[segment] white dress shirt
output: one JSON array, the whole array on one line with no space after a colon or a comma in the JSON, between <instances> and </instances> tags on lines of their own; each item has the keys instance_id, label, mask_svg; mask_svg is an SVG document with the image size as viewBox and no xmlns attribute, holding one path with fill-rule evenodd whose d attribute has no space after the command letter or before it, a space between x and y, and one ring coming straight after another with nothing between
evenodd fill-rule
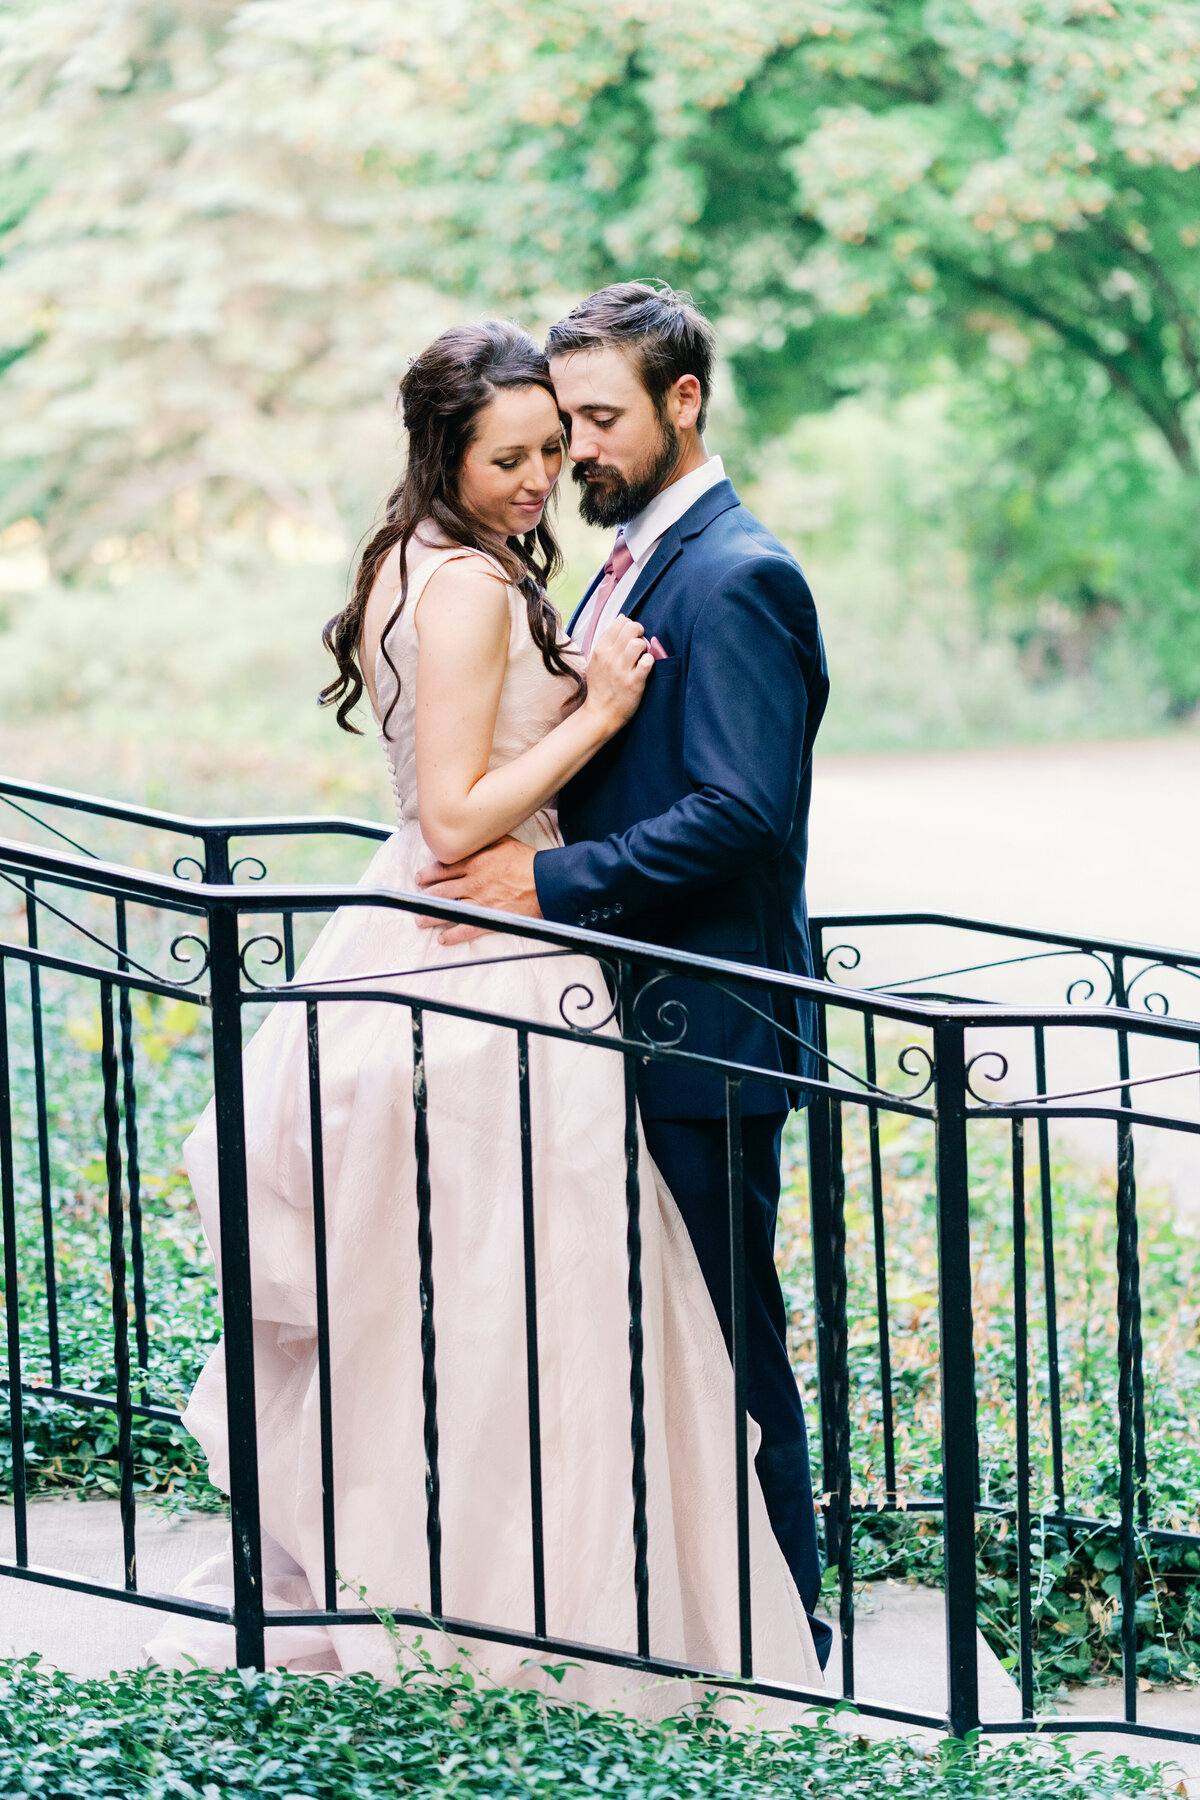
<instances>
[{"instance_id":1,"label":"white dress shirt","mask_svg":"<svg viewBox=\"0 0 1200 1800\"><path fill-rule=\"evenodd\" d=\"M703 494L725 478L722 458L715 456L696 469L659 491L641 512L621 527L621 534L633 559L632 565L608 597L595 634L597 640L620 612L649 560L670 527L683 517ZM578 644L585 641L598 596L594 594L575 621L573 637Z\"/></svg>"}]
</instances>

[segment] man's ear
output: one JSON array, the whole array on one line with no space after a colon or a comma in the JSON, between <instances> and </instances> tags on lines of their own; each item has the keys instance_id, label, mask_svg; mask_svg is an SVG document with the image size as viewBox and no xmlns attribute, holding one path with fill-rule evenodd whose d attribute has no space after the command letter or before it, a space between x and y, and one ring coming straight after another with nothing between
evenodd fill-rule
<instances>
[{"instance_id":1,"label":"man's ear","mask_svg":"<svg viewBox=\"0 0 1200 1800\"><path fill-rule=\"evenodd\" d=\"M697 427L702 403L702 393L699 380L695 375L685 374L678 378L669 392L668 399L673 422L679 430L687 430Z\"/></svg>"}]
</instances>

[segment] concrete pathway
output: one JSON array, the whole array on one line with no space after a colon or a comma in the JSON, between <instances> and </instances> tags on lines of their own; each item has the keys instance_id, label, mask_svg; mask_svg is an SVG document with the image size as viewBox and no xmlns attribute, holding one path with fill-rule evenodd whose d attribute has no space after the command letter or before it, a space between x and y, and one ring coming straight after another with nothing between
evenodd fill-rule
<instances>
[{"instance_id":1,"label":"concrete pathway","mask_svg":"<svg viewBox=\"0 0 1200 1800\"><path fill-rule=\"evenodd\" d=\"M1186 732L1147 740L1025 747L952 753L816 757L809 882L811 910L929 909L1200 950L1200 733Z\"/></svg>"},{"instance_id":2,"label":"concrete pathway","mask_svg":"<svg viewBox=\"0 0 1200 1800\"><path fill-rule=\"evenodd\" d=\"M1016 925L1200 951L1200 733L1128 742L1046 746L958 753L818 758L815 772L809 891L813 914L927 910ZM848 930L844 935L862 954L861 964L835 976L847 985L875 986L1023 952L1021 944L929 927ZM1062 1007L1072 982L1096 981L1098 1002L1107 994L1107 979L1089 958L1071 955L938 983L951 992L1012 1004ZM1138 1178L1164 1184L1188 1212L1200 1217L1200 1138L1177 1132L1138 1130ZM1049 1036L1047 1047L1050 1091L1069 1092L1115 1081L1117 1073L1115 1035L1072 1028ZM1017 1099L1036 1091L1029 1033L1012 1042L995 1031L972 1034L969 1050L1000 1049L1011 1063L1007 1082L992 1084L994 1062L977 1070L976 1089L989 1097ZM1152 1038L1135 1038L1131 1044L1134 1076L1154 1076L1196 1064L1195 1050ZM1158 976L1142 983L1132 1002L1139 1009L1150 989L1163 989L1175 1017L1200 1019L1200 983L1185 976ZM1190 1078L1141 1088L1138 1098L1159 1114L1196 1116L1196 1080ZM1115 1155L1112 1125L1079 1121L1060 1127L1074 1150L1111 1166Z\"/></svg>"},{"instance_id":3,"label":"concrete pathway","mask_svg":"<svg viewBox=\"0 0 1200 1800\"><path fill-rule=\"evenodd\" d=\"M51 1665L81 1677L97 1677L141 1663L141 1646L162 1627L163 1612L118 1600L110 1601L19 1579L0 1577L0 1655L19 1656L38 1650ZM28 1509L29 1561L36 1566L117 1586L122 1584L122 1542L118 1502L51 1499L31 1502ZM226 1520L208 1515L169 1515L147 1506L137 1509L138 1582L142 1591L170 1593L189 1570L218 1551L229 1534ZM15 1557L13 1509L0 1507L0 1556L10 1561Z\"/></svg>"},{"instance_id":4,"label":"concrete pathway","mask_svg":"<svg viewBox=\"0 0 1200 1800\"><path fill-rule=\"evenodd\" d=\"M48 1664L81 1677L101 1677L116 1669L139 1666L142 1645L158 1628L162 1614L145 1608L0 1576L0 1655L42 1654ZM857 1696L907 1710L941 1714L946 1707L944 1603L940 1592L893 1582L869 1583L861 1596L854 1629ZM56 1499L32 1502L29 1509L30 1558L36 1565L101 1581L119 1582L121 1565L119 1508L115 1502ZM225 1520L205 1515L166 1515L146 1506L138 1514L139 1581L144 1590L170 1592L188 1570L220 1549L227 1533ZM1173 1760L1190 1780L1184 1791L1200 1795L1200 1746L1162 1746L1107 1734L1080 1741L1080 1748L1099 1748L1107 1757L1121 1752L1145 1763ZM1019 1696L1013 1681L980 1636L979 1649L981 1713L989 1722L1020 1718ZM1140 1697L1146 1721L1200 1730L1200 1692L1158 1692ZM1058 1709L1066 1720L1072 1713L1120 1717L1120 1691L1108 1687L1079 1690ZM13 1557L13 1511L0 1507L0 1558ZM874 1737L887 1736L895 1727L859 1714L852 1727ZM841 1692L840 1646L836 1641L826 1681L831 1695ZM1177 1773L1168 1791L1176 1791Z\"/></svg>"}]
</instances>

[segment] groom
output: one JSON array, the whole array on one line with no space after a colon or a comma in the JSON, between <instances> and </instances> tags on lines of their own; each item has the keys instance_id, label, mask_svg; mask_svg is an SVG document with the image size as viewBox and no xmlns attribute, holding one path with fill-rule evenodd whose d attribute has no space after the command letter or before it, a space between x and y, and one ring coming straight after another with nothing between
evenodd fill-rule
<instances>
[{"instance_id":1,"label":"groom","mask_svg":"<svg viewBox=\"0 0 1200 1800\"><path fill-rule=\"evenodd\" d=\"M804 890L813 741L826 704L829 681L814 603L797 561L742 505L703 439L714 357L712 329L687 298L660 284L630 282L599 290L550 330L546 344L585 522L617 530L611 553L570 624L585 653L620 613L640 620L657 656L638 714L563 790L558 805L564 847L538 852L507 838L461 864L421 871L421 885L437 895L752 965L813 975ZM742 1084L748 1408L763 1433L756 1466L772 1525L810 1617L818 1599L820 1570L804 1416L786 1348L786 1310L773 1258L783 1125L800 1092L768 1076L812 1074L813 1007L788 993L671 980L647 987L638 1016L646 1035L672 1040L687 1013L681 1048L767 1072ZM648 1147L685 1220L728 1343L731 1287L724 1077L683 1064L649 1061L638 1070L638 1097ZM832 1641L828 1625L813 1620L814 1641L823 1667Z\"/></svg>"}]
</instances>

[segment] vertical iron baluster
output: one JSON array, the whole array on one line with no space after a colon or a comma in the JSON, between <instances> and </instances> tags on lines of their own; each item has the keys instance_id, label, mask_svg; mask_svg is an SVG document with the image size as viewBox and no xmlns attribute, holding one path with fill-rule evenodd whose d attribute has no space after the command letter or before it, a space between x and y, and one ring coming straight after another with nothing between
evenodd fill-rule
<instances>
[{"instance_id":1,"label":"vertical iron baluster","mask_svg":"<svg viewBox=\"0 0 1200 1800\"><path fill-rule=\"evenodd\" d=\"M1048 1119L1043 1116L1037 1120L1047 1343L1047 1353L1051 1425L1053 1481L1057 1508L1061 1514L1066 1508L1057 1317L1055 1251ZM1036 1088L1039 1097L1048 1093L1044 1026L1034 1027Z\"/></svg>"},{"instance_id":2,"label":"vertical iron baluster","mask_svg":"<svg viewBox=\"0 0 1200 1800\"><path fill-rule=\"evenodd\" d=\"M19 1278L12 1129L10 1060L7 1015L6 983L7 961L0 955L0 1209L3 1223L5 1300L11 1453L12 1458L15 1552L17 1566L28 1566L25 1445L23 1422L22 1363L19 1314Z\"/></svg>"},{"instance_id":3,"label":"vertical iron baluster","mask_svg":"<svg viewBox=\"0 0 1200 1800\"><path fill-rule=\"evenodd\" d=\"M729 1232L731 1267L731 1353L734 1382L734 1409L737 1554L740 1674L747 1679L753 1675L749 1511L749 1471L747 1437L747 1330L743 1153L740 1082L737 1078L726 1076L727 1171L729 1204Z\"/></svg>"},{"instance_id":4,"label":"vertical iron baluster","mask_svg":"<svg viewBox=\"0 0 1200 1800\"><path fill-rule=\"evenodd\" d=\"M140 1168L131 991L122 985L119 998L119 1012L131 1260L133 1276L135 1327L138 1365L144 1376L149 1366L147 1307L145 1283L143 1229L140 1189ZM115 902L118 969L128 972L127 912L124 900L118 897ZM140 1396L142 1404L149 1404L148 1384L143 1377Z\"/></svg>"},{"instance_id":5,"label":"vertical iron baluster","mask_svg":"<svg viewBox=\"0 0 1200 1800\"><path fill-rule=\"evenodd\" d=\"M1031 1569L1032 1545L1030 1491L1027 1281L1024 1124L1021 1119L1012 1120L1012 1152L1015 1374L1016 1392L1016 1451L1019 1661L1023 1717L1032 1718L1034 1709L1034 1680Z\"/></svg>"},{"instance_id":6,"label":"vertical iron baluster","mask_svg":"<svg viewBox=\"0 0 1200 1800\"><path fill-rule=\"evenodd\" d=\"M638 1655L650 1656L648 1545L644 1387L644 1349L639 1160L639 1138L634 1057L627 1051L623 1058L625 1119L624 1145L626 1180L631 1422L634 1565ZM620 978L622 1034L628 1038L633 1034L633 986L628 966L622 964Z\"/></svg>"},{"instance_id":7,"label":"vertical iron baluster","mask_svg":"<svg viewBox=\"0 0 1200 1800\"><path fill-rule=\"evenodd\" d=\"M238 913L235 906L213 902L208 909L209 930L214 1094L217 1130L222 1304L226 1351L226 1378L236 1654L238 1666L262 1669L265 1661L261 1536L254 1359L254 1337L245 1138Z\"/></svg>"},{"instance_id":8,"label":"vertical iron baluster","mask_svg":"<svg viewBox=\"0 0 1200 1800\"><path fill-rule=\"evenodd\" d=\"M412 1007L414 1128L417 1200L424 1432L426 1465L427 1533L430 1579L430 1611L436 1618L442 1613L440 1490L434 1307L426 1069L422 1009L416 1006Z\"/></svg>"},{"instance_id":9,"label":"vertical iron baluster","mask_svg":"<svg viewBox=\"0 0 1200 1800\"><path fill-rule=\"evenodd\" d=\"M324 1603L326 1610L337 1610L337 1591L330 1328L328 1294L327 1231L319 1045L318 1002L306 1001L307 1044L312 1182L322 1501Z\"/></svg>"},{"instance_id":10,"label":"vertical iron baluster","mask_svg":"<svg viewBox=\"0 0 1200 1800\"><path fill-rule=\"evenodd\" d=\"M975 1398L964 1028L944 1021L934 1026L942 1444L949 1716L950 1731L962 1738L979 1725L975 1541Z\"/></svg>"},{"instance_id":11,"label":"vertical iron baluster","mask_svg":"<svg viewBox=\"0 0 1200 1800\"><path fill-rule=\"evenodd\" d=\"M1129 1198L1132 1211L1132 1253L1130 1271L1132 1374L1136 1500L1140 1525L1145 1530L1149 1525L1150 1497L1148 1463L1146 1445L1143 1346L1141 1324L1140 1272L1136 1202L1135 1148L1131 1130L1128 1149L1129 1169ZM1116 952L1114 956L1114 998L1117 1005L1123 1007L1128 1005L1123 956ZM1122 1082L1128 1081L1130 1073L1128 1034L1123 1028L1118 1030L1119 1069ZM1122 1087L1122 1107L1131 1107L1131 1095L1128 1087Z\"/></svg>"},{"instance_id":12,"label":"vertical iron baluster","mask_svg":"<svg viewBox=\"0 0 1200 1800\"><path fill-rule=\"evenodd\" d=\"M540 1409L540 1375L538 1341L535 1225L528 1031L517 1030L518 1083L521 1148L526 1350L528 1403L534 1629L536 1636L546 1635L544 1536Z\"/></svg>"},{"instance_id":13,"label":"vertical iron baluster","mask_svg":"<svg viewBox=\"0 0 1200 1800\"><path fill-rule=\"evenodd\" d=\"M112 982L100 982L102 1041L103 1110L108 1201L109 1248L118 1436L117 1453L120 1476L120 1510L123 1544L124 1580L126 1589L136 1590L136 1522L134 1492L131 1377L125 1247L117 1053L116 1049Z\"/></svg>"},{"instance_id":14,"label":"vertical iron baluster","mask_svg":"<svg viewBox=\"0 0 1200 1800\"><path fill-rule=\"evenodd\" d=\"M833 1343L833 1324L835 1313L832 1250L833 1177L831 1160L830 1101L826 1094L814 1093L805 1112L808 1156L822 1457L822 1510L824 1518L826 1557L831 1565L839 1560L838 1528L834 1500L838 1450ZM826 1007L820 1000L817 1004L818 1068L823 1078L828 1072Z\"/></svg>"},{"instance_id":15,"label":"vertical iron baluster","mask_svg":"<svg viewBox=\"0 0 1200 1800\"><path fill-rule=\"evenodd\" d=\"M1136 1307L1138 1268L1137 1226L1132 1125L1120 1120L1117 1125L1118 1180L1117 1187L1119 1481L1123 1684L1126 1721L1134 1722L1137 1716L1137 1680L1136 1569L1138 1548L1135 1407L1135 1374L1140 1337Z\"/></svg>"},{"instance_id":16,"label":"vertical iron baluster","mask_svg":"<svg viewBox=\"0 0 1200 1800\"><path fill-rule=\"evenodd\" d=\"M59 1330L56 1261L53 1226L53 1213L40 970L32 961L29 966L32 1041L40 1197L46 1290L47 1330L52 1385L59 1386L62 1378ZM30 949L38 949L38 924L35 885L31 876L26 883L26 907L27 939Z\"/></svg>"},{"instance_id":17,"label":"vertical iron baluster","mask_svg":"<svg viewBox=\"0 0 1200 1800\"><path fill-rule=\"evenodd\" d=\"M843 1695L849 1699L855 1693L852 1497L852 1460L850 1404L847 1259L846 1254L845 1191L842 1104L834 1099L829 1106L831 1187L830 1246L832 1281L832 1307L831 1338L836 1459L834 1468L839 1580L839 1619L842 1654Z\"/></svg>"},{"instance_id":18,"label":"vertical iron baluster","mask_svg":"<svg viewBox=\"0 0 1200 1800\"><path fill-rule=\"evenodd\" d=\"M884 1439L885 1490L887 1502L894 1505L897 1500L894 1424L894 1409L890 1352L890 1333L886 1259L886 1230L883 1206L879 1108L872 1103L867 1109L871 1182L877 1318L879 1341L882 1416ZM874 1015L866 1012L863 1016L866 1078L873 1088L878 1082Z\"/></svg>"},{"instance_id":19,"label":"vertical iron baluster","mask_svg":"<svg viewBox=\"0 0 1200 1800\"><path fill-rule=\"evenodd\" d=\"M289 982L295 977L294 915L289 909L282 914L285 980Z\"/></svg>"}]
</instances>

